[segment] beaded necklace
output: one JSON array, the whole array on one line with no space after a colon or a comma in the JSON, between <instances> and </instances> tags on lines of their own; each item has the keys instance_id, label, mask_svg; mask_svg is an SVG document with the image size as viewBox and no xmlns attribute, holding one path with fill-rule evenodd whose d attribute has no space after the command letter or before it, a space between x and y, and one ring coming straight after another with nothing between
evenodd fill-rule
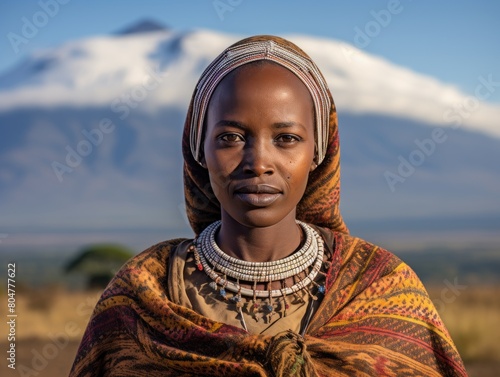
<instances>
[{"instance_id":1,"label":"beaded necklace","mask_svg":"<svg viewBox=\"0 0 500 377\"><path fill-rule=\"evenodd\" d=\"M206 273L212 281L209 286L224 299L234 303L241 317L243 327L247 330L242 311L244 305L243 297L248 297L247 301L251 303L251 314L258 321L258 313L263 311L268 320L275 314L278 306L273 305L273 298L281 298L282 302L279 306L283 316L286 316L286 310L290 307L286 296L291 295L303 302L297 292L305 290L312 300L317 300L317 294L325 293L325 287L315 281L318 274L325 275L321 270L323 264L324 248L324 243L320 235L306 223L296 220L297 224L301 227L306 237L302 247L295 253L285 258L269 262L249 262L229 256L220 249L215 240L215 235L221 225L220 219L208 226L193 242L188 251L193 252L197 269ZM239 281L253 283L253 289L242 287ZM267 283L267 290L257 290L257 283ZM272 289L273 282L280 282L280 289ZM311 291L311 285L317 288L315 295ZM293 280L293 285L289 286L285 280ZM263 303L258 303L257 298L266 299ZM228 297L227 291L234 293L232 297Z\"/></svg>"}]
</instances>

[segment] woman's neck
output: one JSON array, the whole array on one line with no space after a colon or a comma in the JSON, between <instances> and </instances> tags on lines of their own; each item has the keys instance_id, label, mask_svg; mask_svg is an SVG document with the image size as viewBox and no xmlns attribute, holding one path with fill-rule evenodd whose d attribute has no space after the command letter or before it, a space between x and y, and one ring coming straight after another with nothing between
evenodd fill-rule
<instances>
[{"instance_id":1,"label":"woman's neck","mask_svg":"<svg viewBox=\"0 0 500 377\"><path fill-rule=\"evenodd\" d=\"M225 253L236 258L248 261L257 262L273 261L284 258L290 255L300 247L302 236L302 232L295 219L295 211L293 211L288 216L278 223L268 227L250 227L242 225L226 214L223 214L221 227L215 238L218 245Z\"/></svg>"}]
</instances>

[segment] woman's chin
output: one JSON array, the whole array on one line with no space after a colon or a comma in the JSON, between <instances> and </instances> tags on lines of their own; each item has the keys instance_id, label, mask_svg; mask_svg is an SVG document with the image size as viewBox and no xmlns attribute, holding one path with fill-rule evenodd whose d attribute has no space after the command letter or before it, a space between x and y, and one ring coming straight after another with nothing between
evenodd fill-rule
<instances>
[{"instance_id":1,"label":"woman's chin","mask_svg":"<svg viewBox=\"0 0 500 377\"><path fill-rule=\"evenodd\" d=\"M295 222L295 210L292 214L290 211L286 213L276 211L268 207L254 207L254 208L238 213L234 213L229 215L232 219L234 221L246 227L253 228L261 228L270 227L278 224L283 221L288 217L292 218Z\"/></svg>"}]
</instances>

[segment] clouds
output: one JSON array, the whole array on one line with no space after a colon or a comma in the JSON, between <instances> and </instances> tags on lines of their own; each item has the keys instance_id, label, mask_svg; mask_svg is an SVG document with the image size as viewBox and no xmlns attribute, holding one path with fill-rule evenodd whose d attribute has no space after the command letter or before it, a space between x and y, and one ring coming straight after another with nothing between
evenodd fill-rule
<instances>
[{"instance_id":1,"label":"clouds","mask_svg":"<svg viewBox=\"0 0 500 377\"><path fill-rule=\"evenodd\" d=\"M416 73L403 67L393 64L382 58L368 54L352 46L339 42L299 36L290 38L305 49L318 64L328 82L335 100L338 110L361 114L378 114L410 119L429 124L451 127L462 127L500 137L500 129L496 120L500 115L500 106L486 102L491 95L500 89L500 84L490 75L481 75L476 78L477 83L475 92L471 95L466 95L450 84L443 83L432 77Z\"/></svg>"},{"instance_id":2,"label":"clouds","mask_svg":"<svg viewBox=\"0 0 500 377\"><path fill-rule=\"evenodd\" d=\"M142 101L141 106L156 108L168 105L186 108L195 83L205 66L225 47L240 37L201 30L188 33L161 31L110 37L96 37L68 43L62 46L33 55L28 62L0 78L0 111L23 106L55 107L60 106L112 106L116 109L122 109L124 104L123 96L142 98L139 89L151 76L152 69L157 69L163 75L161 84ZM488 98L500 88L500 83L490 74L479 75L475 92L467 96L454 86L393 64L382 58L370 55L355 47L342 42L318 38L292 35L288 37L308 52L321 68L330 86L339 110L359 114L381 114L452 127L464 127L500 137L500 130L496 121L500 115L500 107L487 102Z\"/></svg>"}]
</instances>

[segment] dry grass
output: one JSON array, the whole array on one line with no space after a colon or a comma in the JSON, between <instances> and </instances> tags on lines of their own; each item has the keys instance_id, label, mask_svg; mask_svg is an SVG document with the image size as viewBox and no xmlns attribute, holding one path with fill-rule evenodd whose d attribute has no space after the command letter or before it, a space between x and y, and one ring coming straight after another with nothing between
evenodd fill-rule
<instances>
[{"instance_id":1,"label":"dry grass","mask_svg":"<svg viewBox=\"0 0 500 377\"><path fill-rule=\"evenodd\" d=\"M447 303L440 302L436 306L458 349L464 361L470 377L496 377L500 376L500 287L492 286L468 286L453 297L449 292L445 293ZM444 287L433 286L428 288L429 296L437 301L441 298Z\"/></svg>"},{"instance_id":2,"label":"dry grass","mask_svg":"<svg viewBox=\"0 0 500 377\"><path fill-rule=\"evenodd\" d=\"M32 338L46 338L51 335L63 333L67 334L70 339L81 339L93 309L100 295L99 291L89 292L68 292L59 287L51 287L27 292L17 292L16 297L17 329L17 339ZM3 297L0 302L6 302Z\"/></svg>"},{"instance_id":3,"label":"dry grass","mask_svg":"<svg viewBox=\"0 0 500 377\"><path fill-rule=\"evenodd\" d=\"M440 314L465 362L500 362L500 287L469 287L461 291L458 296L448 295L448 303L436 305ZM431 298L439 298L444 288L432 287L428 289Z\"/></svg>"},{"instance_id":4,"label":"dry grass","mask_svg":"<svg viewBox=\"0 0 500 377\"><path fill-rule=\"evenodd\" d=\"M69 372L77 351L78 346L82 337L95 304L100 296L100 292L69 292L56 286L35 290L18 289L16 293L16 338L15 342L16 354L16 370L9 369L2 361L0 376L24 376L49 377L67 376ZM8 351L10 346L6 336L0 344L1 353ZM0 329L2 334L8 334L7 322L3 320ZM4 303L7 301L5 295L0 295L0 302Z\"/></svg>"},{"instance_id":5,"label":"dry grass","mask_svg":"<svg viewBox=\"0 0 500 377\"><path fill-rule=\"evenodd\" d=\"M36 351L41 352L48 343L55 343L54 339L67 340L55 358L49 361L46 367L37 372L36 376L66 376L74 358L78 345L100 292L68 292L61 288L53 287L37 291L17 292L17 329L16 340L18 349L17 362L30 368ZM467 287L451 300L449 295L446 304L437 306L443 319L465 362L470 376L500 376L500 370L500 291L500 287ZM439 299L444 287L428 287L431 298ZM4 320L0 332L7 334L6 324ZM7 346L6 342L1 342L2 350ZM6 302L6 298L2 295L0 302Z\"/></svg>"}]
</instances>

